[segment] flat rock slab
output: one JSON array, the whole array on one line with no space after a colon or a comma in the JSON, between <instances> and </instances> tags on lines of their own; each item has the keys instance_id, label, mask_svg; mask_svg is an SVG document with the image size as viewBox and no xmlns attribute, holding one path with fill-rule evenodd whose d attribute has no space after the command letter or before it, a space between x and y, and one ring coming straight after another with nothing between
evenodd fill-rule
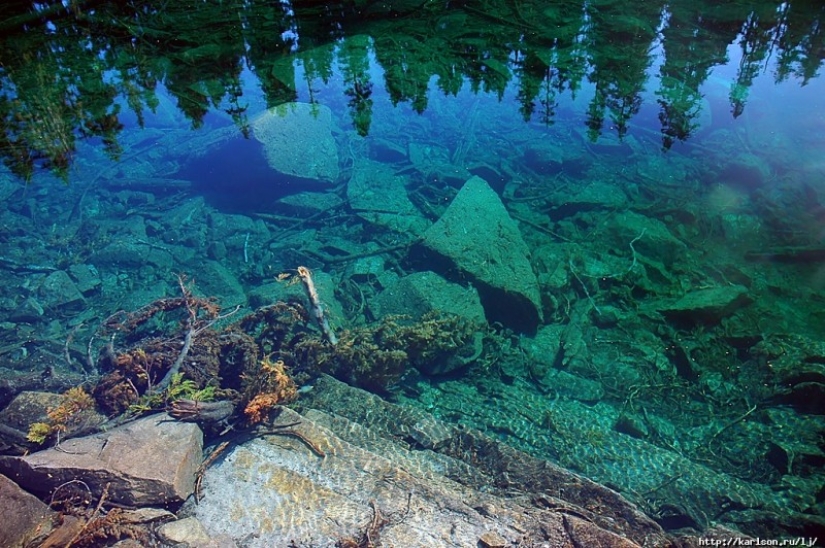
<instances>
[{"instance_id":1,"label":"flat rock slab","mask_svg":"<svg viewBox=\"0 0 825 548\"><path fill-rule=\"evenodd\" d=\"M458 315L472 321L482 323L486 321L484 311L477 292L474 288L468 288L449 282L434 272L426 271L411 274L399 279L376 296L370 303L370 309L377 318L390 314L406 314L418 319L430 312L437 311Z\"/></svg>"},{"instance_id":2,"label":"flat rock slab","mask_svg":"<svg viewBox=\"0 0 825 548\"><path fill-rule=\"evenodd\" d=\"M515 222L510 216L499 197L482 178L475 176L467 181L439 220L423 234L421 245L427 254L446 260L445 271L457 269L472 279L478 288L488 320L497 321L521 331L534 331L543 317L537 279L531 267L529 250L521 235Z\"/></svg>"},{"instance_id":3,"label":"flat rock slab","mask_svg":"<svg viewBox=\"0 0 825 548\"><path fill-rule=\"evenodd\" d=\"M331 111L327 106L295 102L277 106L266 111L251 123L252 131L255 138L263 144L265 155L270 167L284 174L325 182L335 182L339 175L339 160L337 148L332 132L333 127Z\"/></svg>"},{"instance_id":4,"label":"flat rock slab","mask_svg":"<svg viewBox=\"0 0 825 548\"><path fill-rule=\"evenodd\" d=\"M99 498L108 483L108 501L133 506L179 504L194 492L195 475L202 459L203 434L196 424L179 422L164 414L150 416L99 434L62 441L60 450L52 448L22 457L0 457L0 472L12 479L25 489L37 495L47 495L60 485L73 480L83 481L89 486L95 498Z\"/></svg>"},{"instance_id":5,"label":"flat rock slab","mask_svg":"<svg viewBox=\"0 0 825 548\"><path fill-rule=\"evenodd\" d=\"M462 548L505 539L508 545L537 546L589 546L634 547L639 545L623 536L582 518L571 508L567 514L533 506L528 499L516 500L489 494L448 478L446 473L467 469L467 465L428 451L414 451L380 436L361 425L313 409L303 415L285 408L277 423L289 425L315 444L326 454L321 458L295 436L266 436L236 447L206 472L200 503L194 508L194 513L212 535L229 535L247 547L300 546L323 548L358 544L358 539L369 538L373 545L392 546ZM650 538L655 539L657 526L648 522Z\"/></svg>"},{"instance_id":6,"label":"flat rock slab","mask_svg":"<svg viewBox=\"0 0 825 548\"><path fill-rule=\"evenodd\" d=\"M732 285L710 288L704 288L689 292L676 300L660 303L656 308L666 316L698 323L717 323L725 317L750 304L753 300L748 294L748 289L740 285Z\"/></svg>"},{"instance_id":7,"label":"flat rock slab","mask_svg":"<svg viewBox=\"0 0 825 548\"><path fill-rule=\"evenodd\" d=\"M391 230L417 236L424 232L431 224L415 206L409 198L406 189L407 179L394 173L387 165L369 161L359 161L353 168L353 174L347 186L347 195L351 208L364 220Z\"/></svg>"},{"instance_id":8,"label":"flat rock slab","mask_svg":"<svg viewBox=\"0 0 825 548\"><path fill-rule=\"evenodd\" d=\"M82 308L85 301L80 291L70 277L65 271L55 271L48 275L42 283L38 290L38 297L39 301L44 307L58 309L75 309Z\"/></svg>"}]
</instances>

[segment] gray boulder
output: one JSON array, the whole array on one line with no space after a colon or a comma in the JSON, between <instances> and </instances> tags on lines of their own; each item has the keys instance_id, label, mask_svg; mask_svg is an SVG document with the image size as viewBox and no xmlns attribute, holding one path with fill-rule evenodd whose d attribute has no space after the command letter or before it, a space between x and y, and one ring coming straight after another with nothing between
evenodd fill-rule
<instances>
[{"instance_id":1,"label":"gray boulder","mask_svg":"<svg viewBox=\"0 0 825 548\"><path fill-rule=\"evenodd\" d=\"M270 167L279 172L289 175L326 182L335 182L339 176L338 151L332 132L333 126L331 110L323 105L294 102L271 108L252 121L251 126L254 137L263 144L264 152Z\"/></svg>"},{"instance_id":2,"label":"gray boulder","mask_svg":"<svg viewBox=\"0 0 825 548\"><path fill-rule=\"evenodd\" d=\"M347 196L351 207L360 217L369 222L397 232L407 233L413 236L418 236L430 226L430 222L425 218L408 197L406 189L407 179L394 173L386 164L368 161L361 161L354 166L352 176L347 186Z\"/></svg>"},{"instance_id":3,"label":"gray boulder","mask_svg":"<svg viewBox=\"0 0 825 548\"><path fill-rule=\"evenodd\" d=\"M37 293L38 300L45 308L67 310L79 309L84 305L85 301L82 294L70 277L65 271L55 271L48 275L44 280L40 286Z\"/></svg>"},{"instance_id":4,"label":"gray boulder","mask_svg":"<svg viewBox=\"0 0 825 548\"><path fill-rule=\"evenodd\" d=\"M23 490L7 477L0 474L0 505L3 509L3 524L0 528L0 546L7 548L17 548L31 545L37 539L42 540L52 528L52 521L57 517L57 513L49 509L47 505Z\"/></svg>"},{"instance_id":5,"label":"gray boulder","mask_svg":"<svg viewBox=\"0 0 825 548\"><path fill-rule=\"evenodd\" d=\"M739 285L730 285L710 288L705 288L692 291L673 301L666 301L658 304L657 309L667 317L692 323L703 323L714 324L720 321L725 317L750 304L753 300L749 295L746 287Z\"/></svg>"},{"instance_id":6,"label":"gray boulder","mask_svg":"<svg viewBox=\"0 0 825 548\"><path fill-rule=\"evenodd\" d=\"M277 420L317 446L315 451L295 435L259 438L232 448L225 458L206 470L200 503L192 510L211 535L228 535L250 547L299 545L320 548L358 544L358 538L388 546L437 546L441 547L500 546L503 538L507 545L609 546L622 547L665 545L666 537L660 528L611 491L545 463L533 468L524 455L502 454L486 445L493 442L443 423L413 409L400 409L364 392L325 378L311 391L321 400L337 401L336 411L324 412L312 407L300 414L285 408ZM499 455L496 464L530 468L525 471L541 492L542 504L531 504L529 496L512 496L518 489L518 471L508 470L508 496L493 486L489 472L448 453L463 442ZM575 496L580 491L584 501L598 500L602 517L572 502L556 499L554 495ZM352 420L343 414L355 414L370 408L370 418ZM405 440L422 438L424 447L410 447Z\"/></svg>"}]
</instances>

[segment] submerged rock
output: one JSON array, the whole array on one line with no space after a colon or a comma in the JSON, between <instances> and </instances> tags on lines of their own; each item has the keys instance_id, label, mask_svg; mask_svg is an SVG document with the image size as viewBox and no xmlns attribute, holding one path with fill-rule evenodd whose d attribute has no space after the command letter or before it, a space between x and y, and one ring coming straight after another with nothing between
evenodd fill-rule
<instances>
[{"instance_id":1,"label":"submerged rock","mask_svg":"<svg viewBox=\"0 0 825 548\"><path fill-rule=\"evenodd\" d=\"M30 546L35 539L42 539L52 528L52 521L58 516L47 505L23 490L7 477L0 475L0 507L4 508L3 524L0 528L0 546L11 548Z\"/></svg>"},{"instance_id":2,"label":"submerged rock","mask_svg":"<svg viewBox=\"0 0 825 548\"><path fill-rule=\"evenodd\" d=\"M485 321L484 310L481 304L476 290L448 282L433 272L428 271L411 274L400 279L380 293L370 303L370 307L376 317L380 317L390 314L406 314L418 320L428 312L438 311L457 315L481 323Z\"/></svg>"},{"instance_id":3,"label":"submerged rock","mask_svg":"<svg viewBox=\"0 0 825 548\"><path fill-rule=\"evenodd\" d=\"M471 279L478 289L488 320L501 322L518 330L534 331L543 317L537 279L532 269L529 250L521 235L515 222L510 216L499 197L482 178L475 176L467 181L440 219L423 234L421 246L426 257L441 263L442 271L459 271L462 275Z\"/></svg>"},{"instance_id":4,"label":"submerged rock","mask_svg":"<svg viewBox=\"0 0 825 548\"><path fill-rule=\"evenodd\" d=\"M712 288L699 289L688 293L676 300L662 303L657 306L658 310L666 316L679 320L700 323L716 324L723 318L730 315L751 303L752 299L749 295L746 287L739 285L732 285Z\"/></svg>"},{"instance_id":5,"label":"submerged rock","mask_svg":"<svg viewBox=\"0 0 825 548\"><path fill-rule=\"evenodd\" d=\"M239 305L243 306L247 304L247 298L242 285L233 272L222 264L214 260L202 261L192 272L197 282L198 291L210 297L217 297L223 308L227 310Z\"/></svg>"},{"instance_id":6,"label":"submerged rock","mask_svg":"<svg viewBox=\"0 0 825 548\"><path fill-rule=\"evenodd\" d=\"M67 310L77 309L83 306L85 301L81 292L76 285L65 271L55 271L48 275L39 287L37 294L39 302L46 308Z\"/></svg>"},{"instance_id":7,"label":"submerged rock","mask_svg":"<svg viewBox=\"0 0 825 548\"><path fill-rule=\"evenodd\" d=\"M411 236L418 236L431 225L430 223L420 212L408 197L406 187L407 181L405 177L396 175L390 167L377 162L361 161L354 166L352 176L347 186L347 196L351 207L360 217L369 222L397 232L407 233Z\"/></svg>"},{"instance_id":8,"label":"submerged rock","mask_svg":"<svg viewBox=\"0 0 825 548\"><path fill-rule=\"evenodd\" d=\"M301 545L319 548L357 544L357 539L368 538L376 545L457 547L514 545L603 546L625 547L666 545L666 536L659 526L611 491L585 479L502 446L480 434L459 429L415 409L396 407L370 394L324 377L316 386L302 415L286 408L277 422L297 431L323 452L323 457L295 436L267 436L233 448L224 458L206 471L200 503L191 509L211 535L228 535L250 547ZM571 500L579 497L587 505L596 500L601 516ZM543 494L531 499L527 490L534 489ZM467 461L462 460L463 450L472 451ZM555 498L560 493L567 501Z\"/></svg>"},{"instance_id":9,"label":"submerged rock","mask_svg":"<svg viewBox=\"0 0 825 548\"><path fill-rule=\"evenodd\" d=\"M102 283L98 271L93 265L87 264L74 264L69 267L68 272L75 283L77 288L84 296L88 296L96 291Z\"/></svg>"},{"instance_id":10,"label":"submerged rock","mask_svg":"<svg viewBox=\"0 0 825 548\"><path fill-rule=\"evenodd\" d=\"M339 175L339 161L337 148L332 132L333 125L331 111L327 106L295 102L281 105L267 110L251 123L252 131L255 138L262 143L268 163L275 170L285 174L325 182L335 182Z\"/></svg>"},{"instance_id":11,"label":"submerged rock","mask_svg":"<svg viewBox=\"0 0 825 548\"><path fill-rule=\"evenodd\" d=\"M197 424L176 422L164 413L147 417L108 431L90 436L63 441L59 449L53 448L20 457L0 457L0 472L34 494L46 495L65 482L76 480L86 483L95 497L99 498L108 484L108 501L132 506L180 504L194 491L195 473L201 462L203 435Z\"/></svg>"}]
</instances>

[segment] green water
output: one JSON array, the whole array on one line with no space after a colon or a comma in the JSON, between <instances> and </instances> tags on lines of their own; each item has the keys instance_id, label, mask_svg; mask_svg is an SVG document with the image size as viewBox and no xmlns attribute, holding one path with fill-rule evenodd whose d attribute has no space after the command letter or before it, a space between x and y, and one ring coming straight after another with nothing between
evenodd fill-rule
<instances>
[{"instance_id":1,"label":"green water","mask_svg":"<svg viewBox=\"0 0 825 548\"><path fill-rule=\"evenodd\" d=\"M202 294L249 309L268 303L278 274L306 264L323 280L334 329L375 326L400 278L427 271L480 295L484 313L465 365L445 373L437 363L412 366L391 381L349 378L391 399L480 430L615 488L668 528L704 528L718 521L764 537L812 535L824 525L825 401L825 86L822 79L824 5L811 1L718 2L601 0L594 2L252 2L82 3L69 10L58 4L5 3L0 10L0 192L4 198L0 213L0 364L9 377L56 362L58 367L92 374L80 364L99 323L118 310L133 310L178 290L177 274L186 273ZM516 244L499 233L481 245L470 236L485 233L491 209L470 210L449 240L468 243L463 256L474 259L477 271L421 251L421 241L473 175L485 180L526 244L527 277L539 296L530 311L487 286ZM288 137L269 148L260 125L271 118ZM453 294L429 288L445 309L462 311Z\"/></svg>"}]
</instances>

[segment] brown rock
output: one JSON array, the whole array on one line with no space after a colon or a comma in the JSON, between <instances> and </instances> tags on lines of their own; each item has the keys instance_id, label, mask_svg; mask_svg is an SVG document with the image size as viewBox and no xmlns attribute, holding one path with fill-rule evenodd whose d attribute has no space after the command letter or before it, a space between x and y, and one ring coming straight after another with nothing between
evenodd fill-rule
<instances>
[{"instance_id":1,"label":"brown rock","mask_svg":"<svg viewBox=\"0 0 825 548\"><path fill-rule=\"evenodd\" d=\"M3 522L0 528L0 546L7 548L24 547L36 539L46 536L52 528L52 519L56 514L37 498L23 490L6 476L0 475L0 506L3 510Z\"/></svg>"},{"instance_id":2,"label":"brown rock","mask_svg":"<svg viewBox=\"0 0 825 548\"><path fill-rule=\"evenodd\" d=\"M479 537L479 544L484 548L505 548L507 544L507 540L497 533L490 531L491 532L486 532Z\"/></svg>"},{"instance_id":3,"label":"brown rock","mask_svg":"<svg viewBox=\"0 0 825 548\"><path fill-rule=\"evenodd\" d=\"M201 462L203 440L201 431L196 424L176 422L164 413L144 418L106 432L65 441L61 445L61 450L49 449L22 457L0 457L0 473L4 473L32 492L43 495L47 494L63 483L73 480L83 481L88 485L95 497L99 497L108 483L108 499L117 503L135 506L177 504L186 499L193 491L196 471Z\"/></svg>"}]
</instances>

